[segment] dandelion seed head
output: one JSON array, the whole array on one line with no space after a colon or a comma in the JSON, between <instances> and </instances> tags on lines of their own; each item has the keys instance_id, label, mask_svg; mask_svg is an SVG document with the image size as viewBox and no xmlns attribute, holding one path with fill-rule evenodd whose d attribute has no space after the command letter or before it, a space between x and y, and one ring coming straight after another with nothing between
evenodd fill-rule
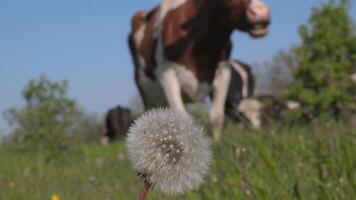
<instances>
[{"instance_id":1,"label":"dandelion seed head","mask_svg":"<svg viewBox=\"0 0 356 200\"><path fill-rule=\"evenodd\" d=\"M127 144L129 155L135 169L139 174L144 175L145 180L152 184L153 188L161 192L168 194L181 194L188 190L197 188L202 182L209 168L211 153L208 140L205 136L202 128L194 124L193 120L189 117L179 112L168 109L155 109L145 113L135 121L128 134Z\"/></svg>"}]
</instances>

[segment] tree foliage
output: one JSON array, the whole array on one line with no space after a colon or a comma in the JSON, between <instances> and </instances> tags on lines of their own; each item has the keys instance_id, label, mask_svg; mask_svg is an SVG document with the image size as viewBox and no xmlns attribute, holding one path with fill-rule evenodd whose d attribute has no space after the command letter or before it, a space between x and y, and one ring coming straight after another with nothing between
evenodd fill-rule
<instances>
[{"instance_id":1,"label":"tree foliage","mask_svg":"<svg viewBox=\"0 0 356 200\"><path fill-rule=\"evenodd\" d=\"M295 83L287 90L287 96L302 103L302 107L294 112L297 116L307 120L317 117L324 114L330 114L338 119L344 111L354 111L356 107L356 97L355 84L351 79L351 74L355 72L356 50L356 37L353 26L353 23L347 9L349 1L343 0L341 1L331 1L328 3L322 4L320 8L316 8L313 10L308 24L300 26L299 33L302 41L300 46L296 48L296 52L299 62L299 67L295 69L294 74Z\"/></svg>"},{"instance_id":2,"label":"tree foliage","mask_svg":"<svg viewBox=\"0 0 356 200\"><path fill-rule=\"evenodd\" d=\"M282 90L286 88L293 83L293 76L292 72L298 65L298 58L293 48L285 50L285 49L280 50L277 54L273 56L271 60L260 63L255 64L260 71L258 74L258 91L260 94L275 95L279 95Z\"/></svg>"},{"instance_id":3,"label":"tree foliage","mask_svg":"<svg viewBox=\"0 0 356 200\"><path fill-rule=\"evenodd\" d=\"M51 82L46 76L41 76L40 78L32 80L29 83L24 89L22 93L23 98L25 101L25 106L22 108L12 108L5 113L5 116L9 123L14 129L13 133L9 136L11 141L26 149L45 151L51 153L59 153L71 149L70 141L74 131L78 126L79 121L78 120L83 114L74 100L67 97L67 82L64 81L59 83Z\"/></svg>"}]
</instances>

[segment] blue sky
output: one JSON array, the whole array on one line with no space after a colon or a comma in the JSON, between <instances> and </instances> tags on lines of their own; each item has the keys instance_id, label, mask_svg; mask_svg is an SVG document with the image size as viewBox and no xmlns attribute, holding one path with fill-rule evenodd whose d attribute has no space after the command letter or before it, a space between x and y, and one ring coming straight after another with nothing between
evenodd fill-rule
<instances>
[{"instance_id":1,"label":"blue sky","mask_svg":"<svg viewBox=\"0 0 356 200\"><path fill-rule=\"evenodd\" d=\"M118 104L125 105L136 92L133 80L131 60L126 43L127 34L129 30L130 17L136 11L142 9L148 9L160 1L156 0L86 0L64 1L36 0L0 0L0 113L11 107L22 105L21 92L23 87L29 80L45 73L50 79L59 81L64 79L69 81L69 96L78 100L79 104L87 111L101 113ZM281 48L287 48L298 41L297 27L308 19L311 8L325 1L321 0L264 0L271 8L273 20L269 36L263 39L255 40L250 39L246 34L235 33L233 37L234 41L233 57L250 62L266 60ZM0 130L7 130L4 120L0 116ZM356 19L356 9L354 5L350 10Z\"/></svg>"}]
</instances>

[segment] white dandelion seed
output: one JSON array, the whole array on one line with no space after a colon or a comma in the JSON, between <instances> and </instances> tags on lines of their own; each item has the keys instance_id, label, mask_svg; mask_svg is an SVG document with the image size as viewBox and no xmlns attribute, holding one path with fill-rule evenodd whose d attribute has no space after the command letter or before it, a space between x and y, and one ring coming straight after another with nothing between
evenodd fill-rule
<instances>
[{"instance_id":1,"label":"white dandelion seed","mask_svg":"<svg viewBox=\"0 0 356 200\"><path fill-rule=\"evenodd\" d=\"M151 185L154 189L167 194L181 194L188 190L197 188L202 182L204 177L208 171L211 157L211 152L208 139L204 136L203 129L195 124L191 118L179 112L168 109L156 109L147 112L135 121L128 134L127 143L128 152L135 169L139 174L144 175L145 181Z\"/></svg>"}]
</instances>

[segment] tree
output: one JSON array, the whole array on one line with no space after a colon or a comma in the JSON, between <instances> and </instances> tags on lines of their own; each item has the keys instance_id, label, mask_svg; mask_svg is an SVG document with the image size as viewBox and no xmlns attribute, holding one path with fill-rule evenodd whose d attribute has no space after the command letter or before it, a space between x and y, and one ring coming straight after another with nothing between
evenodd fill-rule
<instances>
[{"instance_id":1,"label":"tree","mask_svg":"<svg viewBox=\"0 0 356 200\"><path fill-rule=\"evenodd\" d=\"M51 153L59 153L67 150L71 148L70 141L70 137L75 129L79 118L83 114L80 110L74 100L67 97L67 82L64 81L60 83L52 82L45 76L41 76L40 78L32 80L29 83L23 90L22 95L26 103L24 107L19 109L15 108L10 109L5 113L5 117L14 129L13 133L10 135L11 141L26 149L45 151L49 151Z\"/></svg>"},{"instance_id":2,"label":"tree","mask_svg":"<svg viewBox=\"0 0 356 200\"><path fill-rule=\"evenodd\" d=\"M295 83L287 90L287 96L302 103L301 109L296 110L295 114L303 119L309 120L315 117L318 117L324 114L330 114L338 119L344 111L355 111L356 107L356 93L354 84L349 75L355 72L356 50L356 38L351 17L348 13L347 8L350 2L346 0L340 1L332 1L321 5L321 7L313 10L308 24L300 27L299 31L302 42L300 46L296 48L296 52L299 62L299 67L295 69L294 74Z\"/></svg>"},{"instance_id":3,"label":"tree","mask_svg":"<svg viewBox=\"0 0 356 200\"><path fill-rule=\"evenodd\" d=\"M295 52L294 48L286 50L280 50L271 60L256 64L257 68L261 70L259 74L258 80L259 84L258 85L259 93L271 95L279 95L281 91L289 86L293 81L293 77L292 72L298 65L298 59Z\"/></svg>"}]
</instances>

